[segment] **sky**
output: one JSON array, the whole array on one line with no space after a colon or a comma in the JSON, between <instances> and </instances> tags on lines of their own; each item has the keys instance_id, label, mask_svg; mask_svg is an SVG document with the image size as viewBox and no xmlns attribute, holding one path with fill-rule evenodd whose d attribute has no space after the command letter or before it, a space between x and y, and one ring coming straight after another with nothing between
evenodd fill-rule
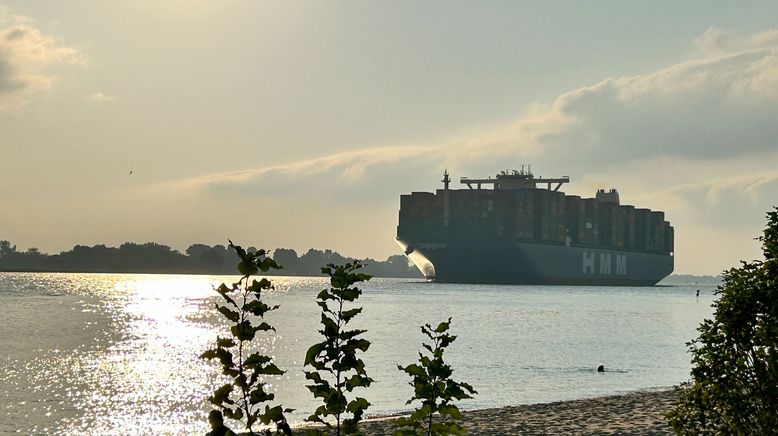
<instances>
[{"instance_id":1,"label":"sky","mask_svg":"<svg viewBox=\"0 0 778 436\"><path fill-rule=\"evenodd\" d=\"M444 169L458 177L485 177L527 164L542 177L570 176L566 193L591 197L598 188L618 188L622 203L663 211L675 229L675 273L710 274L762 256L757 237L765 226L765 215L778 201L778 2L548 1L539 2L401 1L270 2L241 0L25 1L0 0L0 239L53 254L80 245L154 241L184 251L191 243L223 244L228 240L264 248L331 248L348 256L381 258L402 253L394 241L401 193L437 190Z\"/></svg>"}]
</instances>

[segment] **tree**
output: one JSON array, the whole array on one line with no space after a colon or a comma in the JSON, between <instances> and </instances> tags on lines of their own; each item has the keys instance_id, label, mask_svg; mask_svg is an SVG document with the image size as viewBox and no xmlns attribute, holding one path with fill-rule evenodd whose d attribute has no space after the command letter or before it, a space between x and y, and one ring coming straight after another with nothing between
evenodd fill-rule
<instances>
[{"instance_id":1,"label":"tree","mask_svg":"<svg viewBox=\"0 0 778 436\"><path fill-rule=\"evenodd\" d=\"M430 324L421 325L422 332L431 340L433 344L421 344L429 352L429 356L419 353L419 364L411 364L405 367L398 365L398 369L411 376L412 380L409 384L414 387L414 396L405 403L410 404L416 400L421 400L421 407L416 410L408 417L399 418L396 423L401 427L411 427L395 432L399 436L464 434L464 428L456 422L463 418L457 406L450 403L454 401L471 398L477 392L467 383L457 382L450 379L453 371L449 365L443 361L443 352L457 337L447 333L451 322L450 318L445 322L441 322L434 330ZM439 415L438 419L434 420L435 413Z\"/></svg>"},{"instance_id":2,"label":"tree","mask_svg":"<svg viewBox=\"0 0 778 436\"><path fill-rule=\"evenodd\" d=\"M322 309L321 318L323 341L310 347L306 355L304 365L313 367L316 371L305 371L306 378L314 383L307 386L316 398L320 398L324 403L306 420L326 425L328 429L334 427L324 419L328 416L334 416L336 435L358 433L358 424L364 412L370 404L365 398L357 397L349 401L346 397L346 392L350 392L359 387L368 387L374 381L366 374L364 362L357 355L357 351L366 352L371 344L368 340L357 338L367 330L346 330L346 325L362 312L361 307L344 310L344 303L351 303L357 300L363 291L352 285L370 279L370 275L354 272L364 266L358 260L341 265L330 264L320 269L323 273L329 275L331 288L322 290L317 297L317 303ZM345 413L350 413L353 418L341 419Z\"/></svg>"},{"instance_id":3,"label":"tree","mask_svg":"<svg viewBox=\"0 0 778 436\"><path fill-rule=\"evenodd\" d=\"M260 272L267 272L270 268L279 269L279 265L262 250L247 252L230 241L230 245L240 258L237 268L242 275L239 281L229 286L223 283L216 290L226 304L215 304L216 309L233 324L230 329L231 337L217 337L216 347L208 350L200 356L205 359L218 359L222 367L222 373L231 378L229 382L214 390L213 395L207 399L221 409L226 417L243 422L250 434L254 434L252 428L257 421L266 424L283 419L283 413L291 411L280 406L270 407L266 405L263 413L258 405L274 400L274 394L265 391L265 376L277 376L285 374L272 361L272 357L263 355L259 352L250 352L252 342L258 332L267 332L275 329L267 323L263 321L258 324L252 323L252 317L262 319L269 312L276 310L279 306L270 307L261 300L262 291L273 289L272 283L265 278L249 281L251 276Z\"/></svg>"},{"instance_id":4,"label":"tree","mask_svg":"<svg viewBox=\"0 0 778 436\"><path fill-rule=\"evenodd\" d=\"M295 250L291 249L283 248L278 248L273 251L273 256L276 261L285 266L285 270L288 274L293 275L299 272L299 267L298 265L299 261L298 256Z\"/></svg>"},{"instance_id":5,"label":"tree","mask_svg":"<svg viewBox=\"0 0 778 436\"><path fill-rule=\"evenodd\" d=\"M10 241L4 240L0 240L0 258L5 257L9 257L17 253L16 249L17 250L15 245L11 245Z\"/></svg>"},{"instance_id":6,"label":"tree","mask_svg":"<svg viewBox=\"0 0 778 436\"><path fill-rule=\"evenodd\" d=\"M742 262L740 267L730 269L723 274L723 282L716 292L720 297L714 304L714 318L705 320L698 328L700 336L688 343L692 358L691 380L680 387L678 404L668 415L672 427L680 434L773 434L778 427L778 208L767 214L768 223L762 237L756 238L763 243L764 261Z\"/></svg>"}]
</instances>

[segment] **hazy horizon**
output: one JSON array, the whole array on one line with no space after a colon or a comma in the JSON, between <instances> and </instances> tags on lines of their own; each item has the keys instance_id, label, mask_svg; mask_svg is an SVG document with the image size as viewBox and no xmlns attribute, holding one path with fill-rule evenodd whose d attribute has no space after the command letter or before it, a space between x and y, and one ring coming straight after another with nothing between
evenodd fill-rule
<instances>
[{"instance_id":1,"label":"hazy horizon","mask_svg":"<svg viewBox=\"0 0 778 436\"><path fill-rule=\"evenodd\" d=\"M571 176L565 192L592 198L597 188L618 188L623 203L663 211L675 229L675 274L715 275L743 260L762 257L757 237L765 226L765 213L778 203L778 3L757 2L749 7L723 2L533 2L529 3L413 2L271 2L182 0L106 2L0 0L0 239L53 254L80 245L158 242L183 252L190 243L223 244L228 240L264 248L329 248L346 256L382 259L402 252L394 241L400 194L438 189L444 168L453 178L494 176L498 171L530 164L536 176Z\"/></svg>"}]
</instances>

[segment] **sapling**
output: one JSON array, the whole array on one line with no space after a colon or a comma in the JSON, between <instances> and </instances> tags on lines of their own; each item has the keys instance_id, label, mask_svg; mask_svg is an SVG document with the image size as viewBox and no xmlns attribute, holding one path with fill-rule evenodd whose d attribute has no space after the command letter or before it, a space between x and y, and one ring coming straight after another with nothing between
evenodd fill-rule
<instances>
[{"instance_id":1,"label":"sapling","mask_svg":"<svg viewBox=\"0 0 778 436\"><path fill-rule=\"evenodd\" d=\"M445 322L441 322L434 330L430 324L421 325L421 331L433 342L429 344L425 343L421 345L428 351L428 356L419 351L419 364L411 364L405 367L398 365L398 369L411 376L412 380L409 384L414 387L414 396L405 403L410 404L416 400L421 400L421 406L408 417L399 418L396 422L401 427L406 427L394 433L397 436L426 435L460 435L465 433L464 428L456 421L461 421L463 417L457 406L450 404L454 401L472 398L472 395L477 393L471 386L466 383L454 381L450 378L453 372L450 366L443 361L443 352L457 337L447 333L451 322L450 318Z\"/></svg>"},{"instance_id":2,"label":"sapling","mask_svg":"<svg viewBox=\"0 0 778 436\"><path fill-rule=\"evenodd\" d=\"M306 379L313 382L306 387L323 402L307 420L325 425L329 429L334 429L337 435L357 433L359 421L370 404L365 398L357 397L350 400L345 395L360 387L368 387L374 381L366 374L364 362L356 356L358 351L363 352L368 350L370 342L360 337L366 330L347 330L345 326L363 311L361 307L346 309L345 304L355 302L361 294L361 290L353 285L370 279L369 275L355 272L364 266L358 260L342 265L329 264L320 271L330 277L330 288L322 290L317 297L317 303L321 308L321 323L324 327L319 332L324 336L324 340L310 347L306 355L304 365L313 367L316 371L305 371ZM334 417L335 422L334 426L326 417ZM316 434L322 432L313 428L310 433Z\"/></svg>"},{"instance_id":3,"label":"sapling","mask_svg":"<svg viewBox=\"0 0 778 436\"><path fill-rule=\"evenodd\" d=\"M282 268L263 250L248 252L230 241L230 245L241 259L236 268L243 276L229 287L223 283L215 289L222 298L224 304L215 303L216 309L232 323L229 337L217 337L216 346L204 352L200 357L206 359L218 359L222 368L222 374L231 378L229 382L215 389L208 400L220 409L226 417L242 422L249 434L253 435L253 427L258 421L265 425L283 420L283 413L292 411L281 407L265 405L263 412L261 405L273 400L275 395L266 391L265 376L279 376L285 374L272 361L272 357L264 355L257 351L251 352L253 342L258 332L268 332L275 329L262 319L267 313L275 310L280 306L270 306L262 301L262 291L273 289L272 283L265 278L254 280L250 276L270 270ZM263 320L257 324L256 318Z\"/></svg>"}]
</instances>

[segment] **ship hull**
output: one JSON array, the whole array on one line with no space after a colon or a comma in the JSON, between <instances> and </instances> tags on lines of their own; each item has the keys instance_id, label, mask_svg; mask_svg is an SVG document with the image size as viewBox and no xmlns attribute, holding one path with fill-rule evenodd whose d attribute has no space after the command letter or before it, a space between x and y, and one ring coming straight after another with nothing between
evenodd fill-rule
<instances>
[{"instance_id":1,"label":"ship hull","mask_svg":"<svg viewBox=\"0 0 778 436\"><path fill-rule=\"evenodd\" d=\"M410 258L427 278L438 282L467 283L575 285L619 286L651 286L673 272L674 257L669 254L662 254L549 244L521 242L514 243L460 242L456 243L422 242L404 240L397 238L398 242Z\"/></svg>"}]
</instances>

